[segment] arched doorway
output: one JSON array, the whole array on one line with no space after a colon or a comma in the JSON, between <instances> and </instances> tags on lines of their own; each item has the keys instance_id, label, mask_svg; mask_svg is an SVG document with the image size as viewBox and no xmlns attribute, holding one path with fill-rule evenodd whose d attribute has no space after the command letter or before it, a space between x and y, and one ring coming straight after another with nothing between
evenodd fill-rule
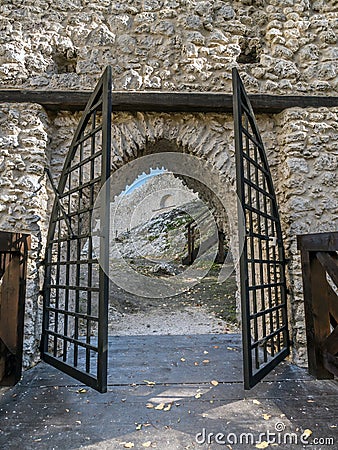
<instances>
[{"instance_id":1,"label":"arched doorway","mask_svg":"<svg viewBox=\"0 0 338 450\"><path fill-rule=\"evenodd\" d=\"M206 124L206 118L189 117L173 124L170 115L133 117L121 116L119 125L111 124L111 70L108 66L90 99L74 137L62 173L52 213L47 243L46 276L44 291L44 315L42 339L42 355L44 360L101 392L105 392L107 387L107 339L109 283L109 252L111 175L117 173L114 179L114 193L121 191L135 172L143 169L142 164L149 165L149 157L161 167L164 153L170 169L181 177L188 186L199 192L214 209L216 220L220 220L222 202L235 212L238 204L238 214L229 214L230 227L239 229L239 243L236 257L240 260L240 280L243 338L244 375L246 388L252 387L289 353L286 304L285 262L283 245L276 200L268 164L251 106L237 71L233 71L236 165L224 148L224 141L219 139L217 123ZM80 327L86 330L84 339L79 336ZM121 270L119 279L129 275ZM161 141L161 153L155 151ZM99 226L92 226L94 217ZM237 181L238 203L235 187ZM217 192L216 198L209 192ZM230 233L235 241L236 233ZM135 126L136 118L140 126Z\"/></svg>"}]
</instances>

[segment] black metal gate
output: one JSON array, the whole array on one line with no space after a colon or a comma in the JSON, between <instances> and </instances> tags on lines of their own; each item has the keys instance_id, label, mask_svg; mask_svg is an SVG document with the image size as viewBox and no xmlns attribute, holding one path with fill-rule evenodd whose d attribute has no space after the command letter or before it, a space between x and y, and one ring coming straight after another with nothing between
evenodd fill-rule
<instances>
[{"instance_id":1,"label":"black metal gate","mask_svg":"<svg viewBox=\"0 0 338 450\"><path fill-rule=\"evenodd\" d=\"M85 109L69 150L63 169L58 187L54 189L56 194L48 234L46 260L46 275L44 289L44 311L41 347L43 360L75 378L101 392L107 392L107 333L109 283L106 268L101 266L109 263L109 206L109 188L111 140L111 70L109 66L100 80ZM104 192L100 194L101 199L100 232L93 232L91 227L95 203L99 192L104 185ZM94 251L93 239L99 239L99 252Z\"/></svg>"},{"instance_id":2,"label":"black metal gate","mask_svg":"<svg viewBox=\"0 0 338 450\"><path fill-rule=\"evenodd\" d=\"M280 222L274 189L266 155L251 105L237 70L233 68L233 92L236 154L237 188L240 210L244 212L245 224L239 226L239 235L243 248L240 261L241 297L244 375L244 389L249 389L255 385L289 354L289 347L285 269L285 257Z\"/></svg>"},{"instance_id":3,"label":"black metal gate","mask_svg":"<svg viewBox=\"0 0 338 450\"><path fill-rule=\"evenodd\" d=\"M56 195L51 218L47 243L43 327L41 346L43 360L102 393L107 391L108 304L109 290L108 272L109 256L109 181L111 162L111 68L107 67L86 107L67 156L58 187L54 189ZM241 285L244 372L245 389L251 388L289 354L286 301L285 260L280 223L272 180L263 145L251 106L238 73L234 68L233 75L237 181L238 194L245 219L245 226L239 224L239 233L243 246L240 265ZM92 221L96 200L101 189L100 231L92 231ZM99 255L94 250L94 239L99 239Z\"/></svg>"}]
</instances>

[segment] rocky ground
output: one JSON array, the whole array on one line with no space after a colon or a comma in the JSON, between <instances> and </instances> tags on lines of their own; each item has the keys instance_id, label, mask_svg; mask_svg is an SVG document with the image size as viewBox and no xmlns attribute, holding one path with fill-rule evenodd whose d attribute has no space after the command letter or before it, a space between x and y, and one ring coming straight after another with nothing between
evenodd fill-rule
<instances>
[{"instance_id":1,"label":"rocky ground","mask_svg":"<svg viewBox=\"0 0 338 450\"><path fill-rule=\"evenodd\" d=\"M223 283L218 283L218 276L222 266L208 261L204 261L196 270L207 275L187 290L174 296L158 298L136 295L112 282L111 286L109 331L110 335L139 334L188 334L233 332L237 329L236 300L236 282L234 273ZM114 267L118 266L122 261L116 257L116 251L120 252L124 262L137 273L145 276L150 280L172 280L178 275L184 277L187 272L188 266L184 266L181 262L187 251L186 232L186 225L191 220L191 214L179 210L172 210L118 237L111 263ZM115 278L120 280L123 275L122 271ZM196 213L192 204L191 209L192 216ZM206 271L205 267L209 264L210 270ZM126 286L130 288L131 282Z\"/></svg>"}]
</instances>

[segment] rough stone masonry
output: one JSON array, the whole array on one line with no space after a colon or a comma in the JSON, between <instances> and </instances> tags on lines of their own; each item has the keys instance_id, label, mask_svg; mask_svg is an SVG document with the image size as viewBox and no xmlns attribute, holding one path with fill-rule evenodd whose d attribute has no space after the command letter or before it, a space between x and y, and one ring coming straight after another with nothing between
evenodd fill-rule
<instances>
[{"instance_id":1,"label":"rough stone masonry","mask_svg":"<svg viewBox=\"0 0 338 450\"><path fill-rule=\"evenodd\" d=\"M231 93L231 68L237 66L247 89L251 93L337 96L338 45L338 4L333 0L241 0L236 1L160 0L58 0L2 0L0 10L0 87L54 90L91 90L108 63L113 67L114 90L145 90ZM276 115L259 115L258 121L269 159L279 202L287 254L289 258L288 279L291 295L290 318L294 344L293 361L304 364L306 355L300 260L296 247L296 234L337 229L337 108L293 108ZM44 175L44 168L48 166L57 182L67 150L80 115L67 112L52 113L35 104L0 104L0 230L28 232L32 237L26 304L24 362L27 367L38 359L38 346L41 329L41 298L38 294L44 278L41 265L53 194ZM234 153L232 116L228 115L198 114L131 114L117 113L113 119L114 155L119 162L128 160L131 148L144 148L146 143L164 139L173 142L182 150L191 152L209 161L214 170L219 171L230 191L234 192Z\"/></svg>"}]
</instances>

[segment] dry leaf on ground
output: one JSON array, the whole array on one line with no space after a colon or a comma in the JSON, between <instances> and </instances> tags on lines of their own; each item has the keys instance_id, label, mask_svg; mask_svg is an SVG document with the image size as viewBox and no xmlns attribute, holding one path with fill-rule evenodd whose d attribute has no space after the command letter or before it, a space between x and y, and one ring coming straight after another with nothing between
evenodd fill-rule
<instances>
[{"instance_id":1,"label":"dry leaf on ground","mask_svg":"<svg viewBox=\"0 0 338 450\"><path fill-rule=\"evenodd\" d=\"M262 441L262 442L255 445L256 448L260 449L264 449L268 447L269 445L269 443L265 441Z\"/></svg>"},{"instance_id":2,"label":"dry leaf on ground","mask_svg":"<svg viewBox=\"0 0 338 450\"><path fill-rule=\"evenodd\" d=\"M216 386L220 383L218 381L214 380L212 380L211 383L213 386Z\"/></svg>"},{"instance_id":3,"label":"dry leaf on ground","mask_svg":"<svg viewBox=\"0 0 338 450\"><path fill-rule=\"evenodd\" d=\"M163 410L165 406L165 403L162 403L158 404L155 408L155 410Z\"/></svg>"},{"instance_id":4,"label":"dry leaf on ground","mask_svg":"<svg viewBox=\"0 0 338 450\"><path fill-rule=\"evenodd\" d=\"M80 394L85 393L87 392L87 389L83 388L80 389L79 390L78 388L77 393L82 393Z\"/></svg>"},{"instance_id":5,"label":"dry leaf on ground","mask_svg":"<svg viewBox=\"0 0 338 450\"><path fill-rule=\"evenodd\" d=\"M143 380L143 382L150 386L154 386L156 383L157 382L147 380Z\"/></svg>"},{"instance_id":6,"label":"dry leaf on ground","mask_svg":"<svg viewBox=\"0 0 338 450\"><path fill-rule=\"evenodd\" d=\"M306 438L310 437L313 433L311 429L305 429L303 433L303 436L307 437Z\"/></svg>"}]
</instances>

